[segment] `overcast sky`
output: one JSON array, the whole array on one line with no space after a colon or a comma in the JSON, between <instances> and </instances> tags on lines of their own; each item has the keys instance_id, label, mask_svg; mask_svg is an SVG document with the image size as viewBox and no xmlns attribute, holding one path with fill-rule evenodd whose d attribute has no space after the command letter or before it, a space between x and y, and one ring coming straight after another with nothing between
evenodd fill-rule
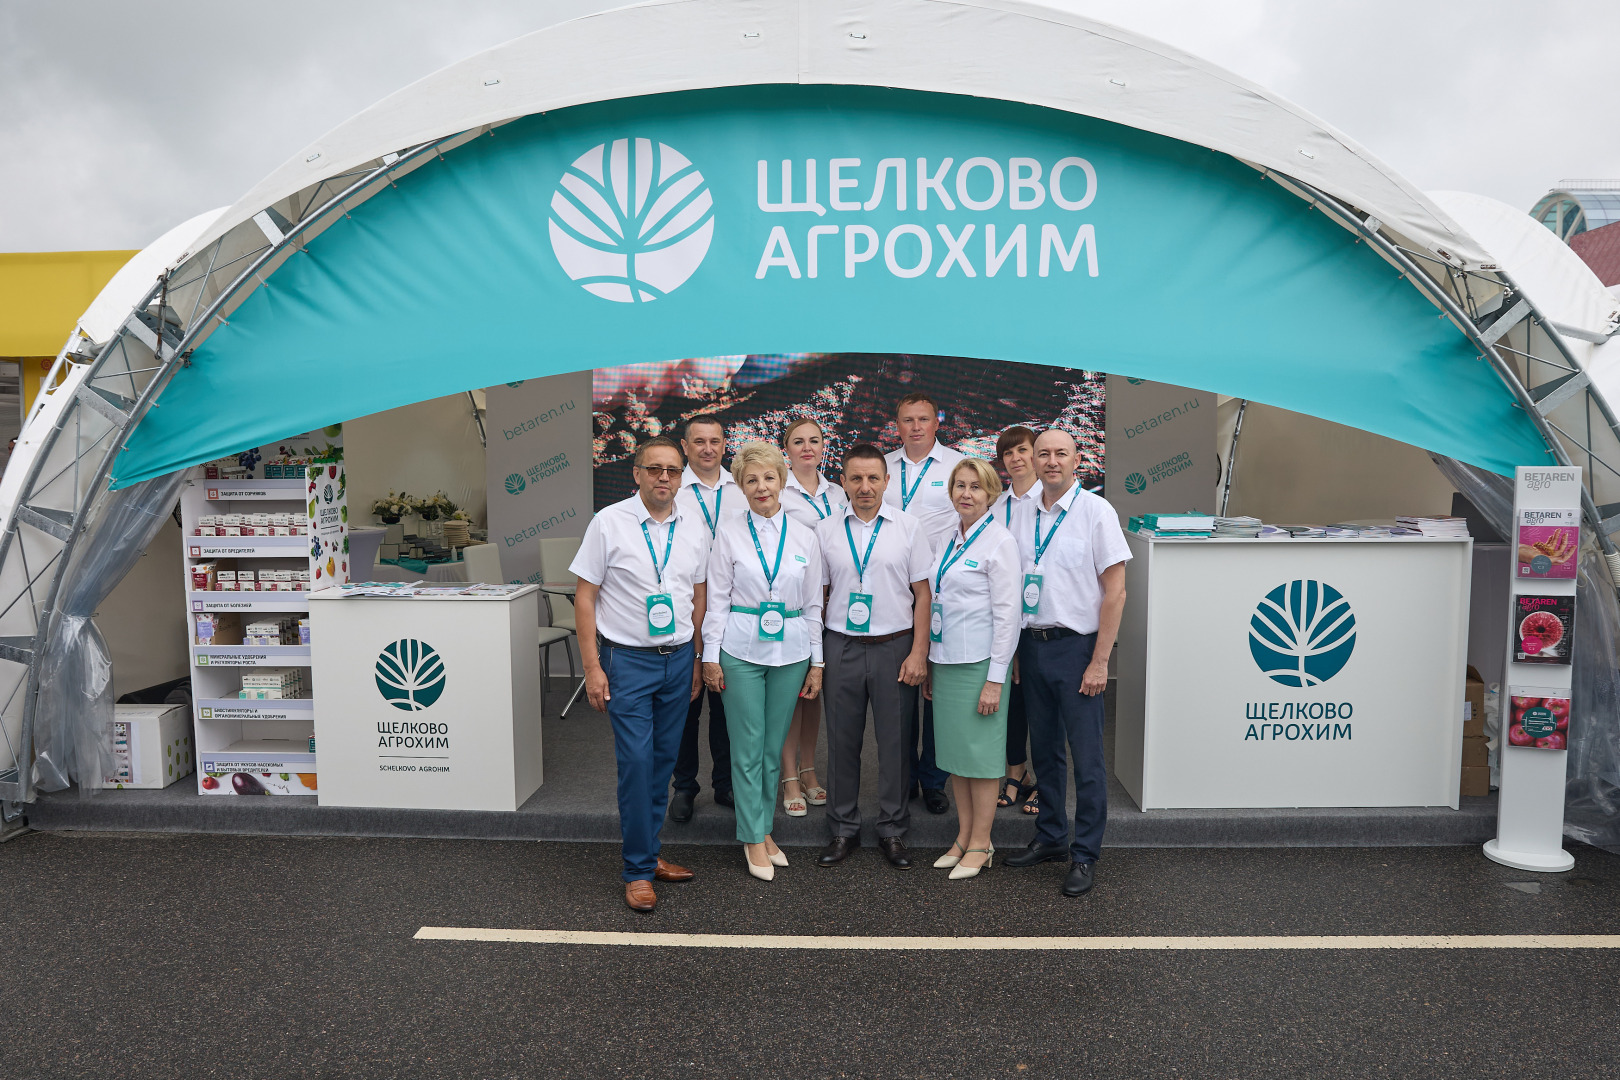
<instances>
[{"instance_id":1,"label":"overcast sky","mask_svg":"<svg viewBox=\"0 0 1620 1080\"><path fill-rule=\"evenodd\" d=\"M523 33L612 4L596 0L281 0L270 4L223 0L0 0L0 134L7 164L0 171L0 251L139 248L194 213L234 202L251 184L326 130L388 93L442 66ZM1342 129L1425 190L1452 188L1478 191L1526 209L1559 177L1620 177L1620 0L1050 0L1055 4L1159 38L1257 81Z\"/></svg>"}]
</instances>

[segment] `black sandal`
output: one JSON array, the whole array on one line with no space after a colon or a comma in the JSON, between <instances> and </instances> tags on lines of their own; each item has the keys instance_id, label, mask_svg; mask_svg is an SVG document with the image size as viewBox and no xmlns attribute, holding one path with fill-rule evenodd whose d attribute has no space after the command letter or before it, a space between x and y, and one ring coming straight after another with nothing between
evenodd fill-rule
<instances>
[{"instance_id":1,"label":"black sandal","mask_svg":"<svg viewBox=\"0 0 1620 1080\"><path fill-rule=\"evenodd\" d=\"M1033 816L1039 814L1039 794L1038 790L1034 790L1022 804L1021 809L1022 813ZM1031 787L1033 790L1034 786L1032 783Z\"/></svg>"},{"instance_id":2,"label":"black sandal","mask_svg":"<svg viewBox=\"0 0 1620 1080\"><path fill-rule=\"evenodd\" d=\"M1025 783L1009 776L1003 778L1001 793L998 797L997 806L1003 808L1018 805L1024 802L1036 790L1034 782ZM1009 797L1007 790L1010 785L1015 793Z\"/></svg>"}]
</instances>

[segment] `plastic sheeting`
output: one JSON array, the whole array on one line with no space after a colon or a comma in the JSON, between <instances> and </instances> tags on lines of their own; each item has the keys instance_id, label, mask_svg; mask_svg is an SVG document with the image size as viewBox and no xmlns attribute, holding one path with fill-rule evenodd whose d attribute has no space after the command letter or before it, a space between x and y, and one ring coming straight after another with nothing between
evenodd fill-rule
<instances>
[{"instance_id":1,"label":"plastic sheeting","mask_svg":"<svg viewBox=\"0 0 1620 1080\"><path fill-rule=\"evenodd\" d=\"M61 790L76 782L83 798L101 788L112 767L110 728L114 715L111 656L107 644L91 616L150 544L175 504L183 474L179 472L139 483L112 495L99 519L98 531L80 547L81 556L63 582L59 613L40 664L40 687L35 719L35 785L45 791Z\"/></svg>"},{"instance_id":2,"label":"plastic sheeting","mask_svg":"<svg viewBox=\"0 0 1620 1080\"><path fill-rule=\"evenodd\" d=\"M1620 853L1620 669L1615 648L1620 639L1620 612L1601 552L1589 535L1585 535L1577 584L1577 610L1567 765L1564 834L1573 839ZM1513 481L1508 477L1487 473L1451 459L1435 456L1435 463L1502 536L1513 536Z\"/></svg>"}]
</instances>

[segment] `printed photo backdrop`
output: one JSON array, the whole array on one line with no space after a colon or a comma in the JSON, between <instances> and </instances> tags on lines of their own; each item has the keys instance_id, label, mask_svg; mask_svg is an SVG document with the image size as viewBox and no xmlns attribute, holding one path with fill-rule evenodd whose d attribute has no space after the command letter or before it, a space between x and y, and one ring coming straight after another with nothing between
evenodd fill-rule
<instances>
[{"instance_id":1,"label":"printed photo backdrop","mask_svg":"<svg viewBox=\"0 0 1620 1080\"><path fill-rule=\"evenodd\" d=\"M828 435L827 474L836 481L842 452L857 443L869 440L888 452L900 442L893 419L895 402L908 393L924 391L941 404L940 440L969 454L991 459L998 434L1008 426L1061 427L1074 435L1080 447L1082 481L1088 489L1101 490L1105 463L1104 375L1099 372L968 358L895 354L774 354L696 358L599 370L594 373L593 410L594 505L598 510L633 493L632 454L639 441L660 434L678 435L685 420L698 413L716 413L727 426L728 455L745 441L760 439L777 445L788 422L806 415L819 421Z\"/></svg>"}]
</instances>

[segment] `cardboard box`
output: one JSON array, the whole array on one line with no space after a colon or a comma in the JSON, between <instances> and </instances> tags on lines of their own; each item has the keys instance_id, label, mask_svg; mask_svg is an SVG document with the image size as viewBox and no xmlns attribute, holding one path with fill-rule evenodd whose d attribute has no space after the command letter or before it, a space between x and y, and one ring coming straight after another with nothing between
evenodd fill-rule
<instances>
[{"instance_id":1,"label":"cardboard box","mask_svg":"<svg viewBox=\"0 0 1620 1080\"><path fill-rule=\"evenodd\" d=\"M194 772L195 764L189 711L183 705L135 705L115 704L115 717L109 724L113 755L112 775L106 778L106 787L161 789Z\"/></svg>"},{"instance_id":2,"label":"cardboard box","mask_svg":"<svg viewBox=\"0 0 1620 1080\"><path fill-rule=\"evenodd\" d=\"M1490 771L1488 766L1464 766L1461 771L1460 794L1465 797L1475 797L1488 796L1490 789Z\"/></svg>"},{"instance_id":3,"label":"cardboard box","mask_svg":"<svg viewBox=\"0 0 1620 1080\"><path fill-rule=\"evenodd\" d=\"M239 614L231 612L223 613L196 613L192 615L196 642L199 645L239 645L243 643L243 628Z\"/></svg>"},{"instance_id":4,"label":"cardboard box","mask_svg":"<svg viewBox=\"0 0 1620 1080\"><path fill-rule=\"evenodd\" d=\"M1463 740L1461 762L1464 767L1475 767L1488 766L1488 745L1487 738L1482 737L1465 737Z\"/></svg>"},{"instance_id":5,"label":"cardboard box","mask_svg":"<svg viewBox=\"0 0 1620 1080\"><path fill-rule=\"evenodd\" d=\"M1484 701L1485 685L1477 669L1471 665L1467 667L1465 682L1465 702L1467 706L1464 719L1464 737L1480 737L1484 735Z\"/></svg>"}]
</instances>

